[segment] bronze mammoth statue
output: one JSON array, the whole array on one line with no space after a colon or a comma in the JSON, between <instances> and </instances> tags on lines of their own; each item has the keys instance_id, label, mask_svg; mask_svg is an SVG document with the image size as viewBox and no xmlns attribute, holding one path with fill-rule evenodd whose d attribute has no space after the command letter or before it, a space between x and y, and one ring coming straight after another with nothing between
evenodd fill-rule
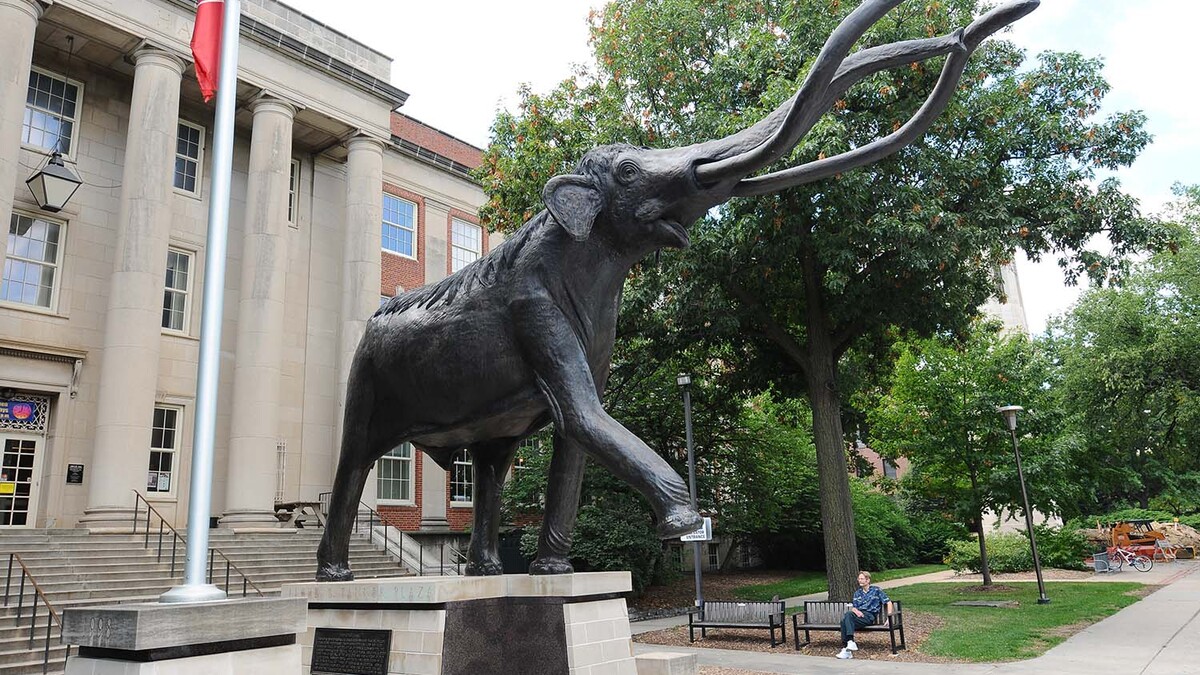
<instances>
[{"instance_id":1,"label":"bronze mammoth statue","mask_svg":"<svg viewBox=\"0 0 1200 675\"><path fill-rule=\"evenodd\" d=\"M531 574L570 573L569 553L586 453L638 490L651 504L663 539L698 529L702 518L690 507L687 485L664 459L604 411L600 400L608 376L623 282L634 264L659 247L687 247L689 227L713 207L731 199L768 193L868 164L902 148L922 135L951 99L970 54L988 36L1035 9L1039 0L1017 0L993 10L951 35L886 44L849 54L859 36L902 0L868 0L848 15L829 38L797 93L762 121L729 137L681 148L649 149L617 144L588 151L573 173L553 177L543 188L544 209L485 257L443 280L390 299L368 322L351 366L341 448L326 531L318 552L318 580L352 580L347 558L350 530L368 473L376 459L406 440L446 467L455 451L469 449L474 472L474 519L467 574L500 574L497 550L500 492L520 441L549 423L555 428L545 517ZM938 83L915 115L892 134L845 153L765 175L748 177L784 156L850 86L875 72L945 54L946 58Z\"/></svg>"}]
</instances>

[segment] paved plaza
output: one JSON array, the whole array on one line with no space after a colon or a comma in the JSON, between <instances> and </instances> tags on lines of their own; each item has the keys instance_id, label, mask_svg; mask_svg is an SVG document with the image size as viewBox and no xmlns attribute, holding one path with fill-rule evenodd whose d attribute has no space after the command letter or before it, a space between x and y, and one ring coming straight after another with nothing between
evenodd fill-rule
<instances>
[{"instance_id":1,"label":"paved plaza","mask_svg":"<svg viewBox=\"0 0 1200 675\"><path fill-rule=\"evenodd\" d=\"M1166 586L1142 600L1085 629L1036 658L1017 662L978 664L945 664L867 660L840 661L832 658L786 653L766 653L734 650L676 647L634 643L635 653L672 650L697 653L701 665L748 669L769 673L803 673L807 674L846 673L909 675L1031 675L1035 674L1092 675L1103 672L1152 673L1167 675L1200 675L1200 561L1179 561L1157 566L1149 573L1125 572L1090 577L1078 583L1102 583L1106 581L1133 581ZM956 577L949 571L877 584L889 588L930 581L961 581L972 577ZM686 624L686 617L633 623L634 634ZM807 599L823 599L823 594L787 599L789 607Z\"/></svg>"}]
</instances>

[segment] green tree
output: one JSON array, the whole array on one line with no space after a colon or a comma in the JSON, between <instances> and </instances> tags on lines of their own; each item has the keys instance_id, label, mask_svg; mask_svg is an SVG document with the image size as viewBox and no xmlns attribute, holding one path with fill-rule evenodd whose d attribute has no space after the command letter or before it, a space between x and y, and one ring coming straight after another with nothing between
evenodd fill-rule
<instances>
[{"instance_id":1,"label":"green tree","mask_svg":"<svg viewBox=\"0 0 1200 675\"><path fill-rule=\"evenodd\" d=\"M858 566L842 419L844 388L838 367L847 351L894 325L923 334L959 330L997 287L995 270L1021 248L1034 258L1056 254L1071 273L1101 280L1118 270L1120 258L1159 234L1113 180L1094 183L1096 169L1114 169L1130 163L1149 140L1140 113L1124 112L1096 119L1107 86L1098 61L1075 54L1044 54L1030 64L1012 44L992 39L973 56L952 104L921 141L877 164L768 197L732 201L692 228L692 252L664 255L659 265L643 265L627 287L625 312L664 356L686 347L723 361L730 386L749 394L771 386L784 397L803 394L810 400L820 482L821 518L832 598L849 598ZM493 228L514 228L540 209L540 188L553 174L567 172L589 146L618 140L643 145L680 145L729 134L760 119L794 92L827 36L856 3L825 0L775 1L617 0L593 15L591 29L596 63L544 96L522 89L519 111L499 113L479 177L490 198L481 215ZM920 106L937 76L937 61L876 74L848 91L783 162L793 163L834 155L892 132ZM861 46L943 34L968 23L981 7L972 0L901 5L865 35ZM1113 244L1110 256L1084 250L1086 241L1104 232Z\"/></svg>"},{"instance_id":2,"label":"green tree","mask_svg":"<svg viewBox=\"0 0 1200 675\"><path fill-rule=\"evenodd\" d=\"M1019 429L1026 439L1022 444L1032 499L1043 512L1056 512L1065 490L1065 463L1053 447L1058 418L1048 387L1053 376L1050 359L1023 335L1002 335L995 324L980 322L958 339L920 339L904 346L895 366L891 389L870 414L873 447L887 458L907 457L913 465L905 486L921 497L937 500L978 536L983 584L991 585L983 520L984 511L1020 508L1021 502L1008 431L996 409L999 405L1022 404L1027 410L1020 414Z\"/></svg>"},{"instance_id":3,"label":"green tree","mask_svg":"<svg viewBox=\"0 0 1200 675\"><path fill-rule=\"evenodd\" d=\"M1200 231L1200 187L1176 188L1179 199L1168 214L1178 224L1177 245L1140 263L1120 287L1088 290L1070 312L1051 324L1050 334L1063 374L1060 405L1070 414L1070 426L1077 444L1078 465L1095 487L1094 498L1080 509L1097 514L1115 507L1136 505L1146 509L1157 496L1176 513L1200 507L1196 497L1200 457L1194 450L1200 440Z\"/></svg>"}]
</instances>

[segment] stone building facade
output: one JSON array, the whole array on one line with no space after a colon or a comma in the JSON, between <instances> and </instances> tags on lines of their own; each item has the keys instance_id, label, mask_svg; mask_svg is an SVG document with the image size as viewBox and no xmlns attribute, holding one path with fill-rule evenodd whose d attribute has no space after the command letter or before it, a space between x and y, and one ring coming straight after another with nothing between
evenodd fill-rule
<instances>
[{"instance_id":1,"label":"stone building facade","mask_svg":"<svg viewBox=\"0 0 1200 675\"><path fill-rule=\"evenodd\" d=\"M316 501L332 485L349 360L365 322L386 296L438 279L486 252L494 243L475 218L484 193L468 175L482 151L396 111L408 95L390 84L391 59L273 0L243 0L227 273L223 281L204 278L213 108L202 101L189 58L195 0L0 0L0 221L0 251L6 251L0 302L0 527L127 527L133 515L136 489L178 526L187 515L202 295L215 289L224 296L212 517L232 528L274 527L277 501ZM410 529L461 529L470 519L469 463L448 473L404 446L380 462L363 498ZM41 211L24 184L56 148L85 182L60 213Z\"/></svg>"}]
</instances>

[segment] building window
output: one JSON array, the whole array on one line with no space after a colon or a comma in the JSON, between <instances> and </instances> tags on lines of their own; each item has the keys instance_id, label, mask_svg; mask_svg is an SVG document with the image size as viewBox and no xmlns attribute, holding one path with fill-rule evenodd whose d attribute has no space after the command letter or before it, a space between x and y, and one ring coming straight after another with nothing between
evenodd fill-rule
<instances>
[{"instance_id":1,"label":"building window","mask_svg":"<svg viewBox=\"0 0 1200 675\"><path fill-rule=\"evenodd\" d=\"M177 149L175 161L174 182L175 188L194 194L199 194L199 179L204 130L200 127L182 121L178 123L177 140Z\"/></svg>"},{"instance_id":2,"label":"building window","mask_svg":"<svg viewBox=\"0 0 1200 675\"><path fill-rule=\"evenodd\" d=\"M0 300L51 309L54 305L62 250L63 224L14 212L11 217L9 235L0 291Z\"/></svg>"},{"instance_id":3,"label":"building window","mask_svg":"<svg viewBox=\"0 0 1200 675\"><path fill-rule=\"evenodd\" d=\"M147 493L167 493L173 490L173 477L179 434L179 408L155 407L153 414L152 434L147 485Z\"/></svg>"},{"instance_id":4,"label":"building window","mask_svg":"<svg viewBox=\"0 0 1200 675\"><path fill-rule=\"evenodd\" d=\"M381 501L403 502L409 504L413 503L413 477L414 473L413 464L413 446L407 442L394 448L382 457L377 464L377 499Z\"/></svg>"},{"instance_id":5,"label":"building window","mask_svg":"<svg viewBox=\"0 0 1200 675\"><path fill-rule=\"evenodd\" d=\"M189 308L190 302L192 255L184 251L172 248L168 252L162 316L162 327L173 331L186 332L188 327Z\"/></svg>"},{"instance_id":6,"label":"building window","mask_svg":"<svg viewBox=\"0 0 1200 675\"><path fill-rule=\"evenodd\" d=\"M290 163L289 182L288 213L288 219L289 223L296 224L296 215L298 207L298 192L301 169L299 160L292 160Z\"/></svg>"},{"instance_id":7,"label":"building window","mask_svg":"<svg viewBox=\"0 0 1200 675\"><path fill-rule=\"evenodd\" d=\"M389 194L383 195L382 249L411 258L416 258L416 204Z\"/></svg>"},{"instance_id":8,"label":"building window","mask_svg":"<svg viewBox=\"0 0 1200 675\"><path fill-rule=\"evenodd\" d=\"M460 450L454 454L450 485L451 503L455 505L468 506L473 503L473 468L468 451Z\"/></svg>"},{"instance_id":9,"label":"building window","mask_svg":"<svg viewBox=\"0 0 1200 675\"><path fill-rule=\"evenodd\" d=\"M73 153L73 142L78 121L78 106L81 88L80 84L34 68L30 74L22 131L22 141L26 144L69 155Z\"/></svg>"},{"instance_id":10,"label":"building window","mask_svg":"<svg viewBox=\"0 0 1200 675\"><path fill-rule=\"evenodd\" d=\"M719 568L719 544L713 543L707 543L707 561L706 565L709 570L715 570Z\"/></svg>"},{"instance_id":11,"label":"building window","mask_svg":"<svg viewBox=\"0 0 1200 675\"><path fill-rule=\"evenodd\" d=\"M455 219L452 222L452 267L451 271L456 272L479 258L482 253L482 227Z\"/></svg>"},{"instance_id":12,"label":"building window","mask_svg":"<svg viewBox=\"0 0 1200 675\"><path fill-rule=\"evenodd\" d=\"M898 466L890 460L885 458L882 461L883 472L885 477L892 479L896 479L898 474Z\"/></svg>"}]
</instances>

